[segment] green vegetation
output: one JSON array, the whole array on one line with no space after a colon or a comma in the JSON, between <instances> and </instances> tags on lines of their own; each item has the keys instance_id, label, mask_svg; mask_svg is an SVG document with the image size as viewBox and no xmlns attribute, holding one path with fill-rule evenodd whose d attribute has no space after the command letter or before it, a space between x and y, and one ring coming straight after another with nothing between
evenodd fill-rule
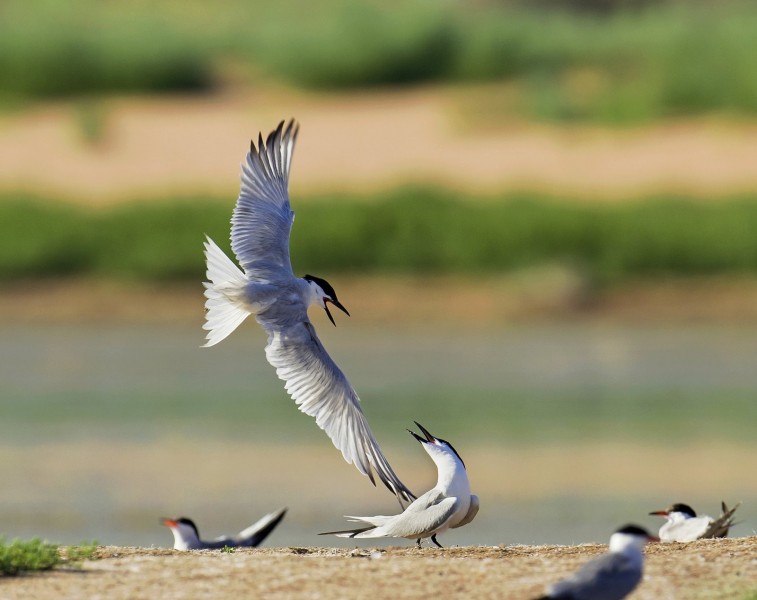
<instances>
[{"instance_id":1,"label":"green vegetation","mask_svg":"<svg viewBox=\"0 0 757 600\"><path fill-rule=\"evenodd\" d=\"M413 0L386 4L370 0L320 0L309 4L310 18L301 19L301 3L234 0L147 3L99 2L92 0L26 2L11 0L0 5L0 99L80 95L95 92L154 92L208 89L234 64L232 71L251 81L272 77L310 88L345 88L407 84L426 81L506 81L514 83L514 95L491 110L514 111L541 118L593 120L614 123L636 122L665 116L720 111L747 114L757 113L757 35L757 4L745 2L619 2L613 10L589 11L584 3L519 1L471 4L463 1Z\"/></svg>"},{"instance_id":2,"label":"green vegetation","mask_svg":"<svg viewBox=\"0 0 757 600\"><path fill-rule=\"evenodd\" d=\"M297 202L298 224L294 227L291 242L295 272L331 273L486 274L557 264L573 269L595 286L610 285L636 278L757 273L757 196L744 196L707 203L661 196L615 205L579 203L528 194L479 199L460 199L451 192L424 188L402 188L369 198L345 195ZM205 232L228 250L228 233L232 202L228 199L176 198L129 204L97 212L23 196L0 195L0 218L6 233L0 240L0 281L59 276L95 276L144 280L201 280L205 274L202 244Z\"/></svg>"},{"instance_id":3,"label":"green vegetation","mask_svg":"<svg viewBox=\"0 0 757 600\"><path fill-rule=\"evenodd\" d=\"M16 575L23 572L46 570L62 565L75 566L83 560L92 559L97 546L96 542L84 543L79 546L70 546L61 548L56 544L45 542L37 538L26 541L15 539L8 544L0 536L0 575Z\"/></svg>"}]
</instances>

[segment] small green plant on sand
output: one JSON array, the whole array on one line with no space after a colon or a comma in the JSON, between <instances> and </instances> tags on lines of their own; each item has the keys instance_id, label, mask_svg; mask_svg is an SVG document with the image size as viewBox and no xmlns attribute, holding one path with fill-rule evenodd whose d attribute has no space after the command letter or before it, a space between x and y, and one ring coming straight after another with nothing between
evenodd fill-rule
<instances>
[{"instance_id":1,"label":"small green plant on sand","mask_svg":"<svg viewBox=\"0 0 757 600\"><path fill-rule=\"evenodd\" d=\"M236 552L236 547L226 546L225 545L222 549L222 552L231 554Z\"/></svg>"},{"instance_id":2,"label":"small green plant on sand","mask_svg":"<svg viewBox=\"0 0 757 600\"><path fill-rule=\"evenodd\" d=\"M58 566L75 566L84 560L93 558L97 546L96 542L85 542L78 546L61 547L36 538L27 541L16 539L6 543L4 538L0 537L0 575L16 575L22 572L48 570Z\"/></svg>"}]
</instances>

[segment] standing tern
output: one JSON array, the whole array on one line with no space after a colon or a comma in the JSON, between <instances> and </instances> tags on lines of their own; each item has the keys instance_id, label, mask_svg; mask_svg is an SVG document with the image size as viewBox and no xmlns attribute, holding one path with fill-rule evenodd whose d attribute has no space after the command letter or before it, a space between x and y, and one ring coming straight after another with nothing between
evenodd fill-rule
<instances>
[{"instance_id":1,"label":"standing tern","mask_svg":"<svg viewBox=\"0 0 757 600\"><path fill-rule=\"evenodd\" d=\"M698 516L690 506L682 503L675 503L665 510L655 511L648 514L666 517L666 521L659 530L659 537L664 542L688 542L702 539L727 537L729 529L734 525L733 514L740 505L740 502L729 509L725 503L721 502L722 513L717 519L706 515Z\"/></svg>"},{"instance_id":2,"label":"standing tern","mask_svg":"<svg viewBox=\"0 0 757 600\"><path fill-rule=\"evenodd\" d=\"M611 535L609 545L609 552L588 562L572 575L550 586L546 594L535 600L621 600L634 590L642 578L644 557L641 550L648 541L659 541L656 537L652 536L644 529L635 525L626 525Z\"/></svg>"},{"instance_id":3,"label":"standing tern","mask_svg":"<svg viewBox=\"0 0 757 600\"><path fill-rule=\"evenodd\" d=\"M174 519L168 518L162 519L161 523L171 529L174 537L174 550L221 549L225 547L257 547L273 530L283 518L288 509L284 508L266 515L252 525L235 536L223 536L207 541L201 540L196 525L191 519L184 517Z\"/></svg>"},{"instance_id":4,"label":"standing tern","mask_svg":"<svg viewBox=\"0 0 757 600\"><path fill-rule=\"evenodd\" d=\"M308 274L301 278L293 274L289 253L289 237L294 218L288 194L289 171L299 127L292 119L284 129L284 121L265 140L259 135L257 149L253 140L242 168L240 193L231 220L231 247L244 271L234 264L208 236L205 243L208 282L204 283L207 333L205 346L213 346L227 337L252 313L268 335L265 355L301 411L316 418L316 424L325 431L348 463L353 464L375 484L373 471L401 502L416 498L395 474L381 450L362 411L357 393L322 345L307 314L308 307L315 304L323 308L331 322L336 325L328 307L329 302L350 316L345 307L340 303L332 286L323 279Z\"/></svg>"},{"instance_id":5,"label":"standing tern","mask_svg":"<svg viewBox=\"0 0 757 600\"><path fill-rule=\"evenodd\" d=\"M438 470L438 479L435 487L416 499L398 515L365 517L346 516L350 520L368 525L350 530L326 532L319 535L334 535L347 538L370 538L389 537L415 539L419 548L423 538L430 538L438 547L442 547L435 537L451 528L458 528L472 521L479 510L479 498L471 493L470 486L464 462L450 443L431 434L422 426L415 422L426 438L408 430L419 442L435 463Z\"/></svg>"}]
</instances>

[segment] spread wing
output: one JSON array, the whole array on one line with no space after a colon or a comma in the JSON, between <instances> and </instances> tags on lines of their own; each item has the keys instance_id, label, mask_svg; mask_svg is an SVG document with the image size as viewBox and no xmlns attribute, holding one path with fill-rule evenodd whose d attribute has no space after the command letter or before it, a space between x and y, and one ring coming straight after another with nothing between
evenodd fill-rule
<instances>
[{"instance_id":1,"label":"spread wing","mask_svg":"<svg viewBox=\"0 0 757 600\"><path fill-rule=\"evenodd\" d=\"M253 141L242 168L240 193L231 220L231 246L238 260L250 277L264 279L273 270L284 269L288 274L292 274L289 252L289 237L294 218L288 195L288 182L292 156L299 127L292 119L284 130L284 120L264 141L260 134L257 149Z\"/></svg>"},{"instance_id":2,"label":"spread wing","mask_svg":"<svg viewBox=\"0 0 757 600\"><path fill-rule=\"evenodd\" d=\"M383 454L369 426L361 407L359 397L345 376L328 354L318 338L312 325L307 319L285 322L283 314L278 317L278 324L265 312L256 317L270 335L266 349L267 360L276 368L277 376L286 382L285 388L302 412L314 417L317 423L329 436L334 444L342 453L347 462L353 464L375 484L373 472L399 499L409 501L415 497L396 475Z\"/></svg>"}]
</instances>

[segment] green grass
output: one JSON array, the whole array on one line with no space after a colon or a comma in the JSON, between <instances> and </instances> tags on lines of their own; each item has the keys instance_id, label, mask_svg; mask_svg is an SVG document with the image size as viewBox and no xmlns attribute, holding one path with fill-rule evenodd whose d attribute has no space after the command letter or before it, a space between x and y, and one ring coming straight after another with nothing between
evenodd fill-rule
<instances>
[{"instance_id":1,"label":"green grass","mask_svg":"<svg viewBox=\"0 0 757 600\"><path fill-rule=\"evenodd\" d=\"M413 84L428 81L511 81L518 89L516 105L500 107L538 118L626 123L671 116L715 111L750 115L757 112L757 35L757 4L745 2L689 2L619 3L615 10L600 12L578 10L569 2L466 3L461 0L414 0L386 3L369 0L319 0L309 4L310 17L301 19L301 3L290 0L270 4L261 0L223 0L213 3L164 1L160 3L77 0L66 4L50 0L32 3L11 0L0 5L0 101L111 92L154 92L203 90L212 87L230 62L241 67L232 70L253 83L262 77L285 80L297 86L326 89Z\"/></svg>"},{"instance_id":2,"label":"green grass","mask_svg":"<svg viewBox=\"0 0 757 600\"><path fill-rule=\"evenodd\" d=\"M661 196L614 206L573 202L535 195L518 194L482 199L457 197L450 192L425 188L401 188L369 198L345 195L299 202L291 242L295 272L381 274L494 274L558 263L576 271L591 285L606 286L640 278L757 274L757 196L743 196L707 203ZM6 233L0 239L0 281L50 277L85 276L152 281L200 281L204 276L203 240L205 232L228 250L229 219L234 202L204 197L155 199L95 212L52 201L8 194L0 197L0 217Z\"/></svg>"},{"instance_id":3,"label":"green grass","mask_svg":"<svg viewBox=\"0 0 757 600\"><path fill-rule=\"evenodd\" d=\"M59 545L46 542L36 538L27 541L16 539L6 543L0 536L0 575L11 576L27 572L48 570L60 566L75 566L84 560L92 559L97 548L96 542L84 543L78 546L59 547Z\"/></svg>"}]
</instances>

